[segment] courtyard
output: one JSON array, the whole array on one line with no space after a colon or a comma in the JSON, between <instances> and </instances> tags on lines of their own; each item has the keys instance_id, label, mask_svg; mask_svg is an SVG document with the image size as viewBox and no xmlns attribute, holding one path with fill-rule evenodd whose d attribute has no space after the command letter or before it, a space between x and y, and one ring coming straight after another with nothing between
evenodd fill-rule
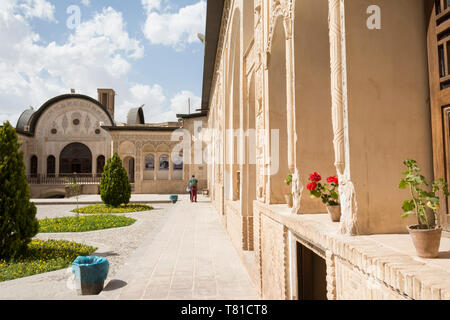
<instances>
[{"instance_id":1,"label":"courtyard","mask_svg":"<svg viewBox=\"0 0 450 320\"><path fill-rule=\"evenodd\" d=\"M147 202L155 208L151 211L123 214L137 220L133 225L126 227L79 233L55 233L37 234L35 238L42 239L67 240L92 246L98 248L94 255L106 257L111 265L104 291L98 296L78 296L74 288L70 268L36 275L0 283L0 299L82 299L86 298L113 299L257 299L257 295L246 270L220 222L208 198L199 195L199 203L190 203L187 195L182 195L176 204L167 203L168 196L156 195L133 195L131 202ZM36 201L38 219L74 216L73 210L76 206L71 199L56 199L48 200L40 199ZM84 204L101 202L98 196L82 196L79 201Z\"/></svg>"}]
</instances>

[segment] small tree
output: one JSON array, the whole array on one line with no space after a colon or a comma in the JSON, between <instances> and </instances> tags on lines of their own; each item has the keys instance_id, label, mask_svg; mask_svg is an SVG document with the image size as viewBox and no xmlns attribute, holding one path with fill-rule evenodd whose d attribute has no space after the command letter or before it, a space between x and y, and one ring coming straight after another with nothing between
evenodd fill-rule
<instances>
[{"instance_id":1,"label":"small tree","mask_svg":"<svg viewBox=\"0 0 450 320\"><path fill-rule=\"evenodd\" d=\"M81 195L82 187L81 185L77 183L77 180L75 174L73 178L69 180L68 178L66 181L66 185L69 191L69 196L73 196L76 198L77 204L77 209L79 209L79 196ZM77 218L79 216L78 213L76 214Z\"/></svg>"},{"instance_id":2,"label":"small tree","mask_svg":"<svg viewBox=\"0 0 450 320\"><path fill-rule=\"evenodd\" d=\"M117 207L123 204L128 204L131 196L131 185L129 181L127 173L125 169L122 164L122 161L117 153L114 153L113 157L107 160L101 180L100 187L100 192L102 200L105 204L115 207Z\"/></svg>"},{"instance_id":3,"label":"small tree","mask_svg":"<svg viewBox=\"0 0 450 320\"><path fill-rule=\"evenodd\" d=\"M23 152L19 150L21 145L18 139L15 129L7 122L0 129L0 229L0 258L9 259L23 252L27 247L33 236L37 234L39 226L36 217L36 207L30 201L30 194L25 172L25 168Z\"/></svg>"}]
</instances>

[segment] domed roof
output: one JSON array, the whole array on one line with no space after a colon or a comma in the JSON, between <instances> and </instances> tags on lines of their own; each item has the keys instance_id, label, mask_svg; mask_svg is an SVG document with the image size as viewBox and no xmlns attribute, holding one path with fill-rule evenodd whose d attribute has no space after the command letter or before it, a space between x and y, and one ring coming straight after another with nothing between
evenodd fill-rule
<instances>
[{"instance_id":1,"label":"domed roof","mask_svg":"<svg viewBox=\"0 0 450 320\"><path fill-rule=\"evenodd\" d=\"M35 110L34 109L30 107L30 108L24 111L19 118L16 126L16 130L21 133L26 133L28 130L29 129L25 130L28 126L31 118L35 112Z\"/></svg>"},{"instance_id":2,"label":"domed roof","mask_svg":"<svg viewBox=\"0 0 450 320\"><path fill-rule=\"evenodd\" d=\"M113 126L115 125L114 121L111 115L105 107L98 101L88 96L79 94L65 94L53 98L44 103L40 108L36 111L32 109L25 110L20 117L17 124L16 129L19 133L22 133L34 136L35 131L37 123L42 114L50 107L54 104L60 101L73 98L86 100L94 104L104 111L108 117L110 121L110 125Z\"/></svg>"},{"instance_id":3,"label":"domed roof","mask_svg":"<svg viewBox=\"0 0 450 320\"><path fill-rule=\"evenodd\" d=\"M130 110L127 116L127 125L134 125L145 124L143 109L144 108L140 107L138 108L134 108Z\"/></svg>"}]
</instances>

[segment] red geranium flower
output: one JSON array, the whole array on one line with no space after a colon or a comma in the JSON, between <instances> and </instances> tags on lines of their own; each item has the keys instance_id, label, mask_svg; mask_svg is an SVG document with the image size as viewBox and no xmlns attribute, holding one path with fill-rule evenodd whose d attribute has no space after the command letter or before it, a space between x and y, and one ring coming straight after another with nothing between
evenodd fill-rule
<instances>
[{"instance_id":1,"label":"red geranium flower","mask_svg":"<svg viewBox=\"0 0 450 320\"><path fill-rule=\"evenodd\" d=\"M309 184L308 183L307 188L310 192L311 191L315 190L317 188L317 184L314 182L313 182Z\"/></svg>"},{"instance_id":2,"label":"red geranium flower","mask_svg":"<svg viewBox=\"0 0 450 320\"><path fill-rule=\"evenodd\" d=\"M327 178L327 182L329 183L333 183L338 184L339 182L338 183L338 178L335 176L331 176Z\"/></svg>"},{"instance_id":3,"label":"red geranium flower","mask_svg":"<svg viewBox=\"0 0 450 320\"><path fill-rule=\"evenodd\" d=\"M317 172L312 173L314 174L310 174L310 180L314 182L319 182L321 179L320 173L319 175Z\"/></svg>"}]
</instances>

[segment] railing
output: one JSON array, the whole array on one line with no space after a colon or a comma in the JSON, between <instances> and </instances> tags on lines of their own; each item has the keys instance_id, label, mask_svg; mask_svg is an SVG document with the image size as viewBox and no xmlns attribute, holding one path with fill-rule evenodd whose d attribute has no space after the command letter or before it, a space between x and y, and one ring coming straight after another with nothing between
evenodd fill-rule
<instances>
[{"instance_id":1,"label":"railing","mask_svg":"<svg viewBox=\"0 0 450 320\"><path fill-rule=\"evenodd\" d=\"M54 174L44 175L38 174L36 175L31 175L27 176L27 180L29 184L34 185L64 185L72 183L76 181L77 184L99 184L101 179L101 174Z\"/></svg>"}]
</instances>

